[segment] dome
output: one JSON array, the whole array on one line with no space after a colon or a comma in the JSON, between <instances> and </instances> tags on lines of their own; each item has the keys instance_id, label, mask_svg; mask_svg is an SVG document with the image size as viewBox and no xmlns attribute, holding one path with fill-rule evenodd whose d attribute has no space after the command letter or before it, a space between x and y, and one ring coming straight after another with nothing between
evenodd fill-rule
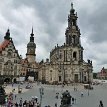
<instances>
[{"instance_id":1,"label":"dome","mask_svg":"<svg viewBox=\"0 0 107 107\"><path fill-rule=\"evenodd\" d=\"M35 47L36 49L36 44L33 42L29 42L27 45L27 47Z\"/></svg>"}]
</instances>

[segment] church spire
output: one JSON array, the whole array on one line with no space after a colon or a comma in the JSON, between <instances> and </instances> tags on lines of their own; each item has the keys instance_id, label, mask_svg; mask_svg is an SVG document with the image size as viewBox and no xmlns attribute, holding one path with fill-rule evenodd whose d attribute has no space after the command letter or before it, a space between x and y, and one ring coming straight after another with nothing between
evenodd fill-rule
<instances>
[{"instance_id":1,"label":"church spire","mask_svg":"<svg viewBox=\"0 0 107 107\"><path fill-rule=\"evenodd\" d=\"M4 39L9 40L10 40L10 33L9 29L8 29L4 37Z\"/></svg>"},{"instance_id":2,"label":"church spire","mask_svg":"<svg viewBox=\"0 0 107 107\"><path fill-rule=\"evenodd\" d=\"M71 9L73 9L73 3L71 1Z\"/></svg>"},{"instance_id":3,"label":"church spire","mask_svg":"<svg viewBox=\"0 0 107 107\"><path fill-rule=\"evenodd\" d=\"M33 28L32 26L32 30L30 38L30 42L34 42L34 36L33 32Z\"/></svg>"},{"instance_id":4,"label":"church spire","mask_svg":"<svg viewBox=\"0 0 107 107\"><path fill-rule=\"evenodd\" d=\"M34 36L33 31L33 26L32 29L31 36Z\"/></svg>"}]
</instances>

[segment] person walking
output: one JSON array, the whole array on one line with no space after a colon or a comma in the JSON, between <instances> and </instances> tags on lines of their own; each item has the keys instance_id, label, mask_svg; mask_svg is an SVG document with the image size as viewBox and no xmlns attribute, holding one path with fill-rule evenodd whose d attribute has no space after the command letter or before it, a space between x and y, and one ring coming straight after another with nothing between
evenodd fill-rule
<instances>
[{"instance_id":1,"label":"person walking","mask_svg":"<svg viewBox=\"0 0 107 107\"><path fill-rule=\"evenodd\" d=\"M23 107L22 106L23 103L22 98L20 98L19 107Z\"/></svg>"},{"instance_id":2,"label":"person walking","mask_svg":"<svg viewBox=\"0 0 107 107\"><path fill-rule=\"evenodd\" d=\"M100 102L99 107L104 107L103 104L102 100L100 100Z\"/></svg>"},{"instance_id":3,"label":"person walking","mask_svg":"<svg viewBox=\"0 0 107 107\"><path fill-rule=\"evenodd\" d=\"M81 97L83 97L83 92L81 92Z\"/></svg>"},{"instance_id":4,"label":"person walking","mask_svg":"<svg viewBox=\"0 0 107 107\"><path fill-rule=\"evenodd\" d=\"M16 107L18 107L18 103L16 101L15 106Z\"/></svg>"},{"instance_id":5,"label":"person walking","mask_svg":"<svg viewBox=\"0 0 107 107\"><path fill-rule=\"evenodd\" d=\"M57 103L55 103L55 107L57 107Z\"/></svg>"},{"instance_id":6,"label":"person walking","mask_svg":"<svg viewBox=\"0 0 107 107\"><path fill-rule=\"evenodd\" d=\"M18 95L15 95L15 101L17 96Z\"/></svg>"},{"instance_id":7,"label":"person walking","mask_svg":"<svg viewBox=\"0 0 107 107\"><path fill-rule=\"evenodd\" d=\"M74 97L72 97L72 104L74 104Z\"/></svg>"},{"instance_id":8,"label":"person walking","mask_svg":"<svg viewBox=\"0 0 107 107\"><path fill-rule=\"evenodd\" d=\"M56 93L56 99L58 99L59 93Z\"/></svg>"},{"instance_id":9,"label":"person walking","mask_svg":"<svg viewBox=\"0 0 107 107\"><path fill-rule=\"evenodd\" d=\"M76 98L74 98L74 102L76 105Z\"/></svg>"}]
</instances>

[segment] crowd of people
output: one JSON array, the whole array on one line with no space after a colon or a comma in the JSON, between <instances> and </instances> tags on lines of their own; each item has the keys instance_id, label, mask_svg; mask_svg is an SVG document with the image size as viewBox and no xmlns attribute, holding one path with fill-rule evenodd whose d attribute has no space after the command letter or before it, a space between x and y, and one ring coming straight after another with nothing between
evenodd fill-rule
<instances>
[{"instance_id":1,"label":"crowd of people","mask_svg":"<svg viewBox=\"0 0 107 107\"><path fill-rule=\"evenodd\" d=\"M17 107L40 107L40 104L38 102L38 98L36 97L32 97L32 99L28 101L27 100L23 101L22 98L21 98L19 103L15 102L17 103L14 103L14 106Z\"/></svg>"},{"instance_id":2,"label":"crowd of people","mask_svg":"<svg viewBox=\"0 0 107 107\"><path fill-rule=\"evenodd\" d=\"M24 100L24 102L22 98L19 99L19 102L17 102L17 95L15 94L12 93L14 92L9 92L11 93L7 95L5 99L5 104L4 104L0 107L40 107L40 105L38 101L38 97L36 96L32 96L31 100L27 101L29 100Z\"/></svg>"},{"instance_id":3,"label":"crowd of people","mask_svg":"<svg viewBox=\"0 0 107 107\"><path fill-rule=\"evenodd\" d=\"M4 106L7 107L40 107L40 105L38 101L38 98L36 96L31 98L32 99L28 101L26 100L23 101L23 99L21 97L19 102L15 101L17 102L13 102L13 94L11 93L7 96L6 101L6 102ZM15 100L17 96L15 94Z\"/></svg>"}]
</instances>

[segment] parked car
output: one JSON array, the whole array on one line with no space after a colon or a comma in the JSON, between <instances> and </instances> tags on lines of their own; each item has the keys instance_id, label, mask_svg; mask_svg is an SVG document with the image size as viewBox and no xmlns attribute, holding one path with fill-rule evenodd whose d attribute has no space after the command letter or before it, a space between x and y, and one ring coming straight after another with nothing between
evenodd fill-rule
<instances>
[{"instance_id":1,"label":"parked car","mask_svg":"<svg viewBox=\"0 0 107 107\"><path fill-rule=\"evenodd\" d=\"M23 85L24 82L22 81L19 83Z\"/></svg>"},{"instance_id":2,"label":"parked car","mask_svg":"<svg viewBox=\"0 0 107 107\"><path fill-rule=\"evenodd\" d=\"M33 87L29 85L28 84L25 88L27 89L31 89Z\"/></svg>"}]
</instances>

